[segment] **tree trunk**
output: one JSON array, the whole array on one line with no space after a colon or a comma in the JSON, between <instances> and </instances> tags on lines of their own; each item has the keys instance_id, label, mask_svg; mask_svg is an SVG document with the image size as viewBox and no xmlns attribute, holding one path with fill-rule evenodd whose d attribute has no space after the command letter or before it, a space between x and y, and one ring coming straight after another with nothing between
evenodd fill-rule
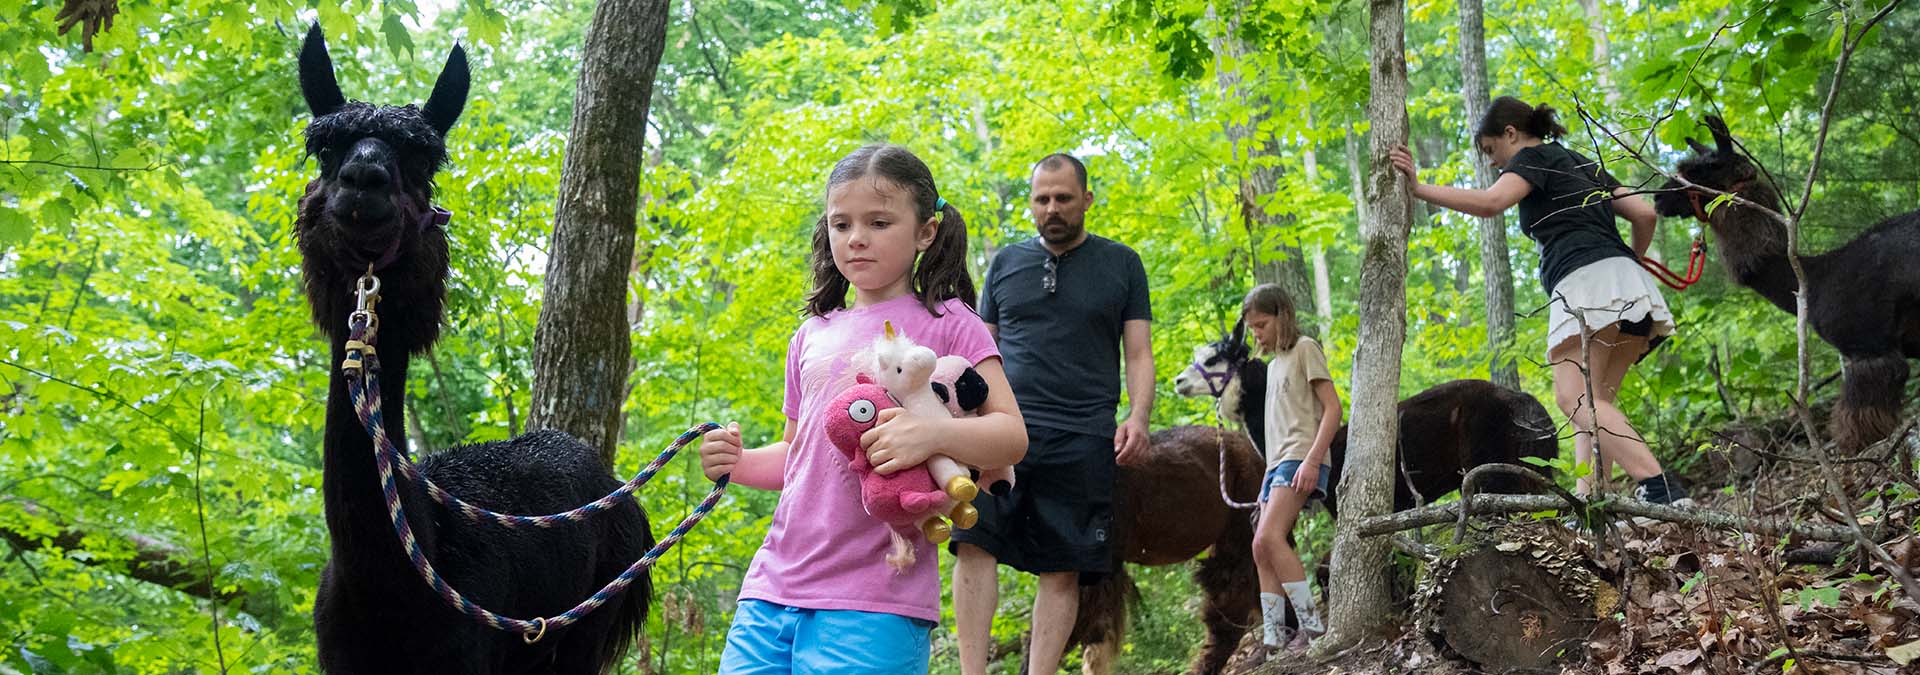
<instances>
[{"instance_id":1,"label":"tree trunk","mask_svg":"<svg viewBox=\"0 0 1920 675\"><path fill-rule=\"evenodd\" d=\"M1315 308L1323 327L1321 335L1325 336L1325 326L1330 326L1333 320L1331 302L1330 277L1325 247L1315 244L1311 249L1311 255ZM1304 162L1305 174L1308 184L1318 189L1319 183L1317 154L1312 143L1309 142L1304 150Z\"/></svg>"},{"instance_id":2,"label":"tree trunk","mask_svg":"<svg viewBox=\"0 0 1920 675\"><path fill-rule=\"evenodd\" d=\"M663 50L668 6L664 0L605 0L599 3L587 33L556 211L554 232L544 284L544 301L536 330L529 430L556 429L573 434L598 451L610 467L619 432L630 350L629 330L625 320L630 265L634 247L640 173L644 155L645 127L654 76Z\"/></svg>"},{"instance_id":3,"label":"tree trunk","mask_svg":"<svg viewBox=\"0 0 1920 675\"><path fill-rule=\"evenodd\" d=\"M1504 216L1479 219L1480 255L1485 287L1485 304L1490 376L1492 382L1518 390L1520 383L1516 362L1510 358L1503 358L1501 352L1510 341L1515 329L1514 292ZM1463 94L1468 122L1476 128L1490 104L1485 52L1483 0L1459 0ZM1477 186L1490 186L1495 178L1490 162L1476 147L1470 154Z\"/></svg>"},{"instance_id":4,"label":"tree trunk","mask_svg":"<svg viewBox=\"0 0 1920 675\"><path fill-rule=\"evenodd\" d=\"M1234 160L1242 165L1238 196L1242 221L1248 233L1255 279L1259 283L1277 283L1298 303L1310 297L1313 290L1305 259L1299 247L1287 244L1265 247L1260 243L1276 229L1291 226L1291 219L1271 213L1259 203L1277 192L1279 153L1278 142L1269 134L1262 134L1257 130L1272 108L1271 102L1257 87L1245 84L1242 72L1251 52L1239 38L1240 8L1236 6L1233 14L1219 21L1220 33L1212 39L1218 83L1222 91L1250 111L1246 125L1228 123L1224 131L1234 150ZM1210 3L1207 10L1208 18L1218 18ZM1234 66L1226 68L1225 59L1230 59Z\"/></svg>"},{"instance_id":5,"label":"tree trunk","mask_svg":"<svg viewBox=\"0 0 1920 675\"><path fill-rule=\"evenodd\" d=\"M1609 38L1605 26L1605 18L1598 0L1578 0L1586 16L1590 37L1593 41L1592 56L1598 84L1603 93L1605 102L1610 110L1618 104L1619 94L1611 63ZM1463 6L1469 0L1462 0Z\"/></svg>"},{"instance_id":6,"label":"tree trunk","mask_svg":"<svg viewBox=\"0 0 1920 675\"><path fill-rule=\"evenodd\" d=\"M1405 277L1407 269L1407 242L1412 216L1409 184L1385 159L1391 148L1406 143L1409 128L1406 107L1407 77L1404 43L1404 0L1370 0L1371 55L1369 111L1373 168L1366 187L1370 217L1363 221L1359 332L1351 386L1352 408L1349 451L1343 473L1339 509L1350 518L1364 518L1385 513L1390 507L1398 430L1396 410L1405 332ZM1388 586L1391 547L1386 538L1363 539L1349 528L1336 529L1329 596L1332 633L1315 644L1316 654L1330 654L1379 633L1388 621L1391 601Z\"/></svg>"}]
</instances>

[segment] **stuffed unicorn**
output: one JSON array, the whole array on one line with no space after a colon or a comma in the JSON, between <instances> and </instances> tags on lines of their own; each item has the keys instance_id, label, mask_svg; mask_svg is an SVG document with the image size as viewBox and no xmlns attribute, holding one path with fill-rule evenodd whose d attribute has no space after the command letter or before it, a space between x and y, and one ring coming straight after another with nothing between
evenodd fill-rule
<instances>
[{"instance_id":1,"label":"stuffed unicorn","mask_svg":"<svg viewBox=\"0 0 1920 675\"><path fill-rule=\"evenodd\" d=\"M949 409L935 393L930 384L938 360L931 349L917 344L894 328L890 321L883 324L883 335L877 338L872 346L873 362L869 372L876 383L884 387L908 414L929 417L951 417ZM968 469L945 455L932 455L924 464L939 487L957 503L950 516L956 525L963 528L971 527L977 520L978 512L970 503L979 493Z\"/></svg>"}]
</instances>

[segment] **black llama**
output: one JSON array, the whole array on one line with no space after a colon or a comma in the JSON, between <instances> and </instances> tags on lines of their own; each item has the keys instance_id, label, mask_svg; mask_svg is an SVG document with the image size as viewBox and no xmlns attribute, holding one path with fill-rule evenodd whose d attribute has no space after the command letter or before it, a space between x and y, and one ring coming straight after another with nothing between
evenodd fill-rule
<instances>
[{"instance_id":1,"label":"black llama","mask_svg":"<svg viewBox=\"0 0 1920 675\"><path fill-rule=\"evenodd\" d=\"M1920 210L1884 220L1827 254L1801 256L1808 287L1808 316L1810 327L1844 357L1844 386L1828 425L1840 448L1854 453L1890 435L1897 425L1904 384L1909 374L1908 358L1920 357L1920 267L1912 263L1920 253ZM1724 266L1736 282L1755 291L1781 309L1794 314L1797 282L1789 264L1785 225L1761 209L1731 201L1707 213L1704 207L1718 195L1687 188L1678 180L1669 180L1655 199L1656 210L1663 216L1692 216L1711 226ZM1710 115L1704 120L1716 143L1713 149L1687 138L1694 156L1678 163L1675 173L1694 185L1735 194L1753 205L1780 212L1780 196L1774 184L1737 148L1723 119Z\"/></svg>"},{"instance_id":2,"label":"black llama","mask_svg":"<svg viewBox=\"0 0 1920 675\"><path fill-rule=\"evenodd\" d=\"M384 501L372 443L356 415L341 371L356 280L371 267L381 279L378 338L385 433L405 450L405 387L409 356L431 348L440 326L448 267L447 235L432 207L432 179L446 159L444 137L464 108L470 81L465 51L455 46L425 105L393 107L346 101L338 87L322 33L316 23L307 36L298 62L301 88L314 117L306 131L306 151L319 160L321 172L302 196L295 226L311 315L330 342L330 378L324 447L324 504L332 557L322 573L314 611L320 669L336 673L601 673L627 650L643 622L652 587L643 576L625 594L572 626L554 629L532 645L516 634L488 628L449 607L418 575L395 535ZM452 586L483 607L520 619L556 616L598 590L653 544L645 514L632 501L581 524L523 531L467 521L429 498L419 485L400 479L400 497L425 555ZM621 486L592 450L563 432L537 432L506 441L449 449L421 459L419 471L449 491L483 508L505 513L536 515L569 511Z\"/></svg>"}]
</instances>

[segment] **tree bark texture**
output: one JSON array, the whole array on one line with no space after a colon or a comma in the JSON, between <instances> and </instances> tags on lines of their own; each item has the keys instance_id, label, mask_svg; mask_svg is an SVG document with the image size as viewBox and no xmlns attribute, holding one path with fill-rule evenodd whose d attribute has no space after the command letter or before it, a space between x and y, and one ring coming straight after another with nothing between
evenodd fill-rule
<instances>
[{"instance_id":1,"label":"tree bark texture","mask_svg":"<svg viewBox=\"0 0 1920 675\"><path fill-rule=\"evenodd\" d=\"M555 223L533 353L534 372L528 430L557 429L574 435L594 447L610 465L621 427L621 411L629 368L630 337L626 317L629 272L634 245L641 168L645 157L645 129L654 76L663 51L668 7L664 0L605 0L598 4L587 34L556 210Z\"/></svg>"},{"instance_id":2,"label":"tree bark texture","mask_svg":"<svg viewBox=\"0 0 1920 675\"><path fill-rule=\"evenodd\" d=\"M1485 303L1490 379L1500 385L1515 389L1520 387L1517 365L1513 359L1502 355L1503 347L1509 344L1515 329L1514 291L1504 214L1479 219L1480 256L1485 288ZM1469 128L1476 128L1490 104L1485 51L1483 0L1460 0L1458 9L1464 101ZM1484 188L1491 185L1496 177L1488 158L1476 148L1470 150L1476 185Z\"/></svg>"},{"instance_id":3,"label":"tree bark texture","mask_svg":"<svg viewBox=\"0 0 1920 675\"><path fill-rule=\"evenodd\" d=\"M1352 406L1349 447L1338 508L1355 519L1376 516L1390 511L1398 429L1396 410L1405 333L1405 279L1407 268L1407 242L1412 219L1410 185L1386 159L1391 148L1406 143L1409 128L1406 107L1407 77L1404 43L1404 0L1370 0L1371 67L1368 112L1371 122L1370 154L1375 161L1366 186L1369 218L1363 219L1359 332L1351 384ZM1388 588L1391 548L1387 539L1363 539L1350 528L1337 528L1333 551L1330 596L1331 633L1314 648L1324 654L1352 645L1383 630L1389 620L1391 600Z\"/></svg>"},{"instance_id":4,"label":"tree bark texture","mask_svg":"<svg viewBox=\"0 0 1920 675\"><path fill-rule=\"evenodd\" d=\"M1257 129L1273 106L1257 85L1246 83L1243 73L1250 51L1239 36L1240 8L1236 6L1231 16L1222 17L1220 34L1213 39L1218 84L1223 92L1243 105L1251 113L1245 124L1228 123L1224 131L1234 150L1234 158L1241 166L1238 195L1242 221L1248 232L1255 279L1257 283L1278 283L1292 298L1299 308L1312 296L1313 288L1305 257L1298 246L1284 244L1264 248L1260 243L1276 229L1292 226L1292 218L1271 213L1260 205L1260 201L1276 193L1279 174L1279 145L1271 135L1262 136ZM1207 13L1214 14L1213 6L1209 3Z\"/></svg>"}]
</instances>

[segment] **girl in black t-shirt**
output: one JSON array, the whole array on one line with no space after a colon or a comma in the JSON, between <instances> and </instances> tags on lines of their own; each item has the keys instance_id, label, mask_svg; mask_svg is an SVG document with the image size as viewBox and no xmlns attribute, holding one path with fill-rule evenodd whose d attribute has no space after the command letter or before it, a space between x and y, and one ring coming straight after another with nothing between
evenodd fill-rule
<instances>
[{"instance_id":1,"label":"girl in black t-shirt","mask_svg":"<svg viewBox=\"0 0 1920 675\"><path fill-rule=\"evenodd\" d=\"M1550 299L1548 345L1557 405L1576 426L1576 460L1592 462L1595 416L1602 435L1602 455L1638 481L1637 498L1656 503L1691 503L1677 479L1669 477L1616 405L1616 395L1627 369L1673 332L1673 319L1656 283L1637 263L1650 244L1657 215L1649 203L1637 198L1597 164L1554 141L1567 133L1549 106L1534 107L1510 96L1494 100L1475 135L1475 144L1502 173L1493 185L1483 191L1420 183L1411 155L1404 146L1391 152L1391 159L1414 186L1412 195L1430 203L1479 217L1492 217L1518 204L1522 230L1541 247L1541 284ZM1589 413L1588 386L1581 368L1583 330L1588 338L1594 402ZM1632 223L1632 246L1623 241L1615 226L1615 216ZM1577 491L1589 493L1589 479L1582 477Z\"/></svg>"}]
</instances>

